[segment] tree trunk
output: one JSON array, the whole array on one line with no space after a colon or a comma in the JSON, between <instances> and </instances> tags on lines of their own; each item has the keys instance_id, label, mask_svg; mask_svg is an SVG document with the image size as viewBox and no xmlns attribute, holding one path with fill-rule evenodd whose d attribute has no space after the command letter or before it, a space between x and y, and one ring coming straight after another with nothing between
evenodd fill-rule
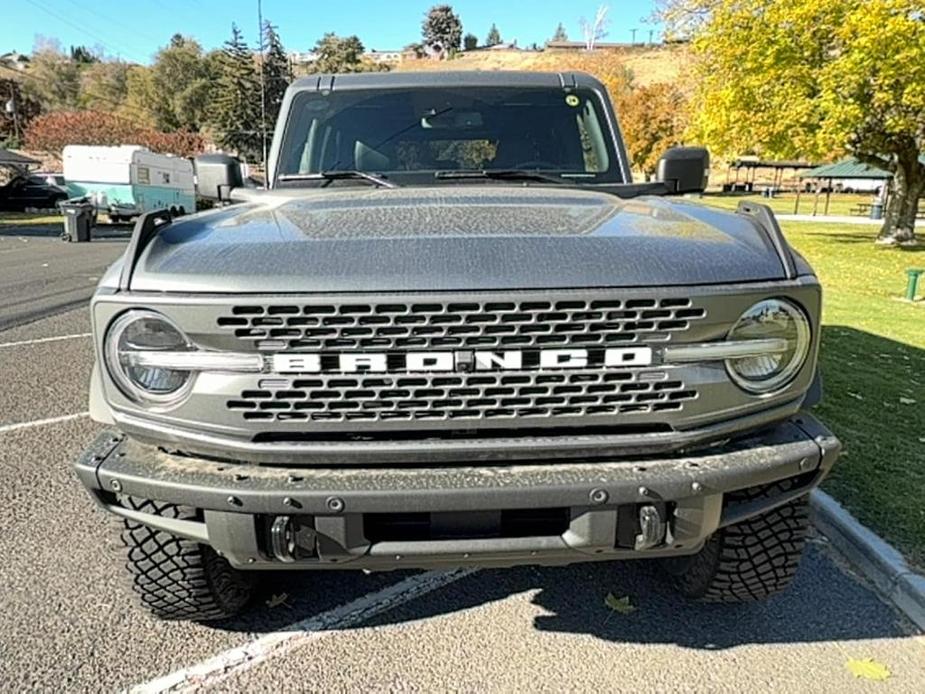
<instances>
[{"instance_id":1,"label":"tree trunk","mask_svg":"<svg viewBox=\"0 0 925 694\"><path fill-rule=\"evenodd\" d=\"M889 244L908 244L915 243L915 224L919 206L919 198L925 194L925 166L918 161L918 153L914 151L912 153L901 155L897 163L891 184L891 193L884 215L884 222L877 239L878 243Z\"/></svg>"}]
</instances>

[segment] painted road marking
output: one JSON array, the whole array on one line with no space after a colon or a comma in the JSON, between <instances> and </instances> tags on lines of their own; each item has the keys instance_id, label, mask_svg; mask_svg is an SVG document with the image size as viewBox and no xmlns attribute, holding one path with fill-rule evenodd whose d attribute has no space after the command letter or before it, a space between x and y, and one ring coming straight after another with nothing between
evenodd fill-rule
<instances>
[{"instance_id":1,"label":"painted road marking","mask_svg":"<svg viewBox=\"0 0 925 694\"><path fill-rule=\"evenodd\" d=\"M0 425L0 434L17 430L58 423L77 419L89 416L89 410L85 412L43 419L4 425Z\"/></svg>"},{"instance_id":2,"label":"painted road marking","mask_svg":"<svg viewBox=\"0 0 925 694\"><path fill-rule=\"evenodd\" d=\"M88 333L83 333L41 338L4 343L0 343L0 349L5 348L16 347L37 344L53 342L73 339L90 337L92 333L86 332Z\"/></svg>"},{"instance_id":3,"label":"painted road marking","mask_svg":"<svg viewBox=\"0 0 925 694\"><path fill-rule=\"evenodd\" d=\"M382 613L430 593L474 573L476 569L468 568L448 571L432 571L414 575L390 586L323 613L307 618L238 647L227 650L205 661L150 681L133 686L128 691L134 694L162 694L167 692L188 691L207 685L212 685L250 669L272 657L281 655L301 645L358 625Z\"/></svg>"}]
</instances>

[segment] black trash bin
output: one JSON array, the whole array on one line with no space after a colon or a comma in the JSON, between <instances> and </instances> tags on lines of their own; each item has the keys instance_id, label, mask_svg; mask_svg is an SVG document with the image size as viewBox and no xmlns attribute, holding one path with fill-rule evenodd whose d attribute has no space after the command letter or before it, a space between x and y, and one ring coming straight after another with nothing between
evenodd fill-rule
<instances>
[{"instance_id":1,"label":"black trash bin","mask_svg":"<svg viewBox=\"0 0 925 694\"><path fill-rule=\"evenodd\" d=\"M65 201L59 204L64 216L64 231L62 235L63 239L70 242L89 242L91 238L91 233L95 215L93 203L80 200L78 201Z\"/></svg>"}]
</instances>

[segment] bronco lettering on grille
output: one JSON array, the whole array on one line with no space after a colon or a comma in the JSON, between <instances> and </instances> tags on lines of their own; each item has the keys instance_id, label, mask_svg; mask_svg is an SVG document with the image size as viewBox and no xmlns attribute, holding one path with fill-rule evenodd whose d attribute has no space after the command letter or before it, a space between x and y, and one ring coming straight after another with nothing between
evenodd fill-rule
<instances>
[{"instance_id":1,"label":"bronco lettering on grille","mask_svg":"<svg viewBox=\"0 0 925 694\"><path fill-rule=\"evenodd\" d=\"M298 353L278 354L272 355L272 371L276 373L355 373L416 372L489 371L644 367L652 364L652 349L644 346L636 347L597 349L572 348L566 349L486 351L482 350L435 351L399 353L372 353L366 352L340 353Z\"/></svg>"}]
</instances>

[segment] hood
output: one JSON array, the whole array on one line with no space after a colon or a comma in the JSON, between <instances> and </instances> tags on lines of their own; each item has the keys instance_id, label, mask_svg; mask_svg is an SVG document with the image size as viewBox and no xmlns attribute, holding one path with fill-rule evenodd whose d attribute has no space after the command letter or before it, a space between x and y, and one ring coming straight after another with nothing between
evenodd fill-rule
<instances>
[{"instance_id":1,"label":"hood","mask_svg":"<svg viewBox=\"0 0 925 694\"><path fill-rule=\"evenodd\" d=\"M750 218L681 201L646 197L624 201L607 194L570 189L469 184L436 188L353 189L271 192L251 202L181 219L157 235L140 257L130 286L137 291L258 293L476 290L697 285L782 279L783 265L766 235Z\"/></svg>"}]
</instances>

